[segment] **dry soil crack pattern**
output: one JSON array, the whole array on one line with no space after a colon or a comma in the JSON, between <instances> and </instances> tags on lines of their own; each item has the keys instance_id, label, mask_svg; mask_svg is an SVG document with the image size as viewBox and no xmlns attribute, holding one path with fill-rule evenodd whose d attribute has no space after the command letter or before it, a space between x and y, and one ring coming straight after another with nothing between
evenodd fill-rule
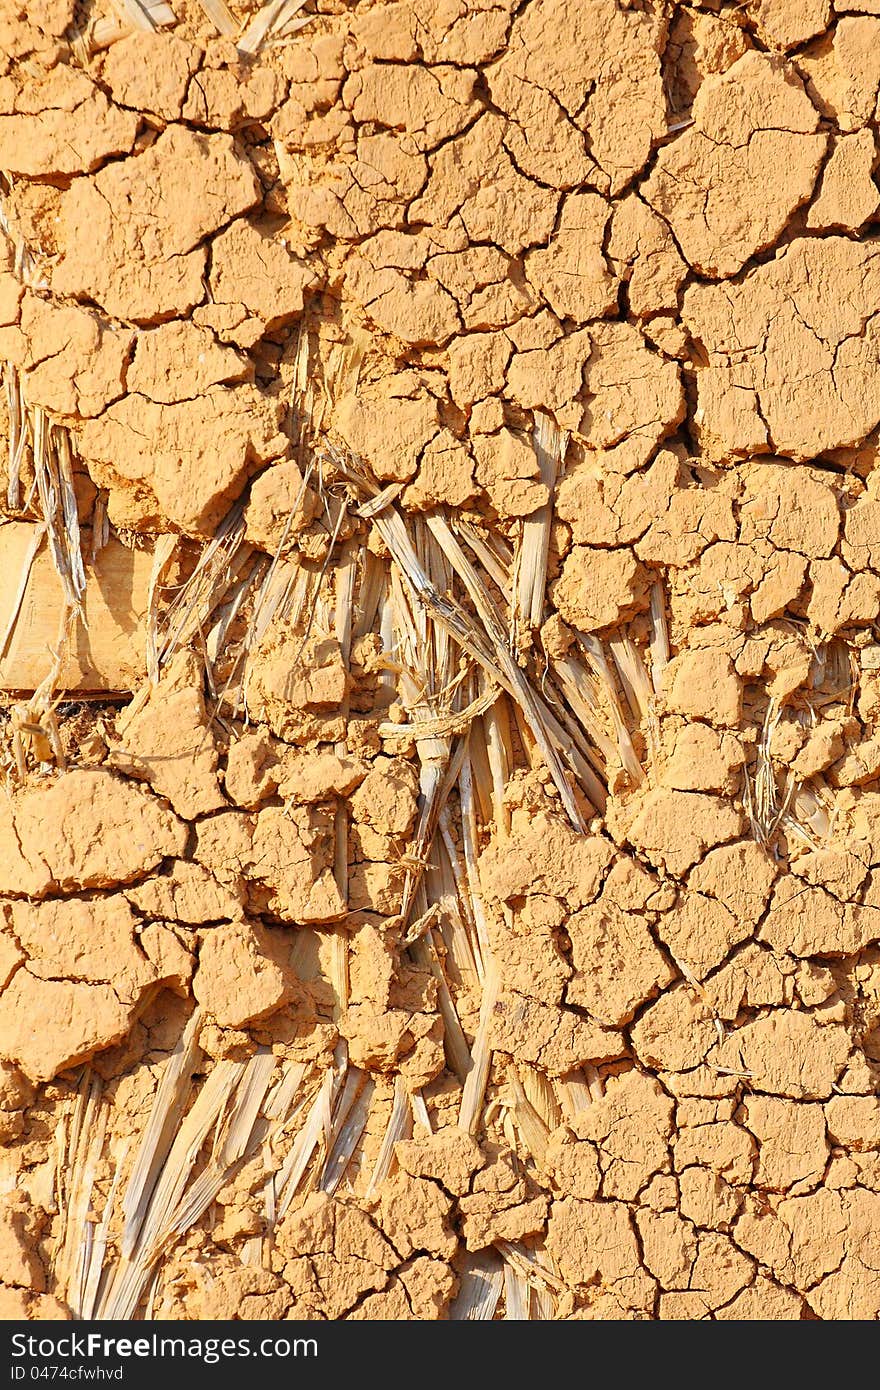
<instances>
[{"instance_id":1,"label":"dry soil crack pattern","mask_svg":"<svg viewBox=\"0 0 880 1390\"><path fill-rule=\"evenodd\" d=\"M0 1316L33 1318L876 1320L880 1315L880 197L880 4L862 0L288 0L288 4L7 0L0 16L0 353L3 374L0 641Z\"/></svg>"}]
</instances>

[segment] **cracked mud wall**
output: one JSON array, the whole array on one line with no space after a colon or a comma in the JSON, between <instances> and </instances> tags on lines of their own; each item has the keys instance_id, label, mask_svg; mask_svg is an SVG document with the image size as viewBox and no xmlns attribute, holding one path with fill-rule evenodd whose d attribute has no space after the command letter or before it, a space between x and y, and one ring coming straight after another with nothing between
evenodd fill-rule
<instances>
[{"instance_id":1,"label":"cracked mud wall","mask_svg":"<svg viewBox=\"0 0 880 1390\"><path fill-rule=\"evenodd\" d=\"M878 156L880 5L876 0L310 0L271 4L0 2L0 352L4 381L0 715L0 1312L3 1316L215 1318L869 1319L880 1316L880 290Z\"/></svg>"}]
</instances>

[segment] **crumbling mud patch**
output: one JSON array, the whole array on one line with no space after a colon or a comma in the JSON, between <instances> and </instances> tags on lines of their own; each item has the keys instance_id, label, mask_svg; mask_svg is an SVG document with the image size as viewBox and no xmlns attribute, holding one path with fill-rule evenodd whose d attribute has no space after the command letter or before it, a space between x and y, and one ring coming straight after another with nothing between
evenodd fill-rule
<instances>
[{"instance_id":1,"label":"crumbling mud patch","mask_svg":"<svg viewBox=\"0 0 880 1390\"><path fill-rule=\"evenodd\" d=\"M0 498L0 1316L33 1318L840 1320L880 1318L880 199L880 6L872 0L291 0L286 4L10 2L0 20L0 345L4 474Z\"/></svg>"}]
</instances>

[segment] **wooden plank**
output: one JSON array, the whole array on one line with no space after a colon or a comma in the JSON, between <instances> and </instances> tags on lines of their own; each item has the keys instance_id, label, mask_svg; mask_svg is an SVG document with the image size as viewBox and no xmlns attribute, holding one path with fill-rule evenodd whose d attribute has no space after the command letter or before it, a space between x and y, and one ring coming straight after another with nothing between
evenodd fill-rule
<instances>
[{"instance_id":1,"label":"wooden plank","mask_svg":"<svg viewBox=\"0 0 880 1390\"><path fill-rule=\"evenodd\" d=\"M100 553L94 566L86 564L85 625L78 623L71 642L69 657L62 671L57 690L83 697L129 692L143 679L147 604L152 556L150 550L131 550L112 538ZM50 670L63 604L63 591L44 542L32 563L20 610L0 660L0 690L31 693ZM10 522L0 525L0 641L6 632L19 591L19 576L31 550L35 527L27 522Z\"/></svg>"}]
</instances>

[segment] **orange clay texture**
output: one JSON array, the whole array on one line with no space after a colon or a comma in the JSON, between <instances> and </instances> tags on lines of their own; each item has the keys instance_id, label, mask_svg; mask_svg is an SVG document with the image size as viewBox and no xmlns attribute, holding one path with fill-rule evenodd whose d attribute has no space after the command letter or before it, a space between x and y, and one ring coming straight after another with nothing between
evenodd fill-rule
<instances>
[{"instance_id":1,"label":"orange clay texture","mask_svg":"<svg viewBox=\"0 0 880 1390\"><path fill-rule=\"evenodd\" d=\"M0 539L53 520L39 479L41 438L67 450L91 611L136 633L137 677L86 690L53 662L55 630L38 646L49 697L9 686L0 715L0 1316L48 1320L99 1313L171 1319L877 1319L880 1315L880 258L876 140L880 86L880 0L308 0L253 31L260 6L0 0L0 338L10 482ZM101 589L101 549L140 578ZM457 642L445 604L485 643ZM67 624L83 671L89 634Z\"/></svg>"}]
</instances>

